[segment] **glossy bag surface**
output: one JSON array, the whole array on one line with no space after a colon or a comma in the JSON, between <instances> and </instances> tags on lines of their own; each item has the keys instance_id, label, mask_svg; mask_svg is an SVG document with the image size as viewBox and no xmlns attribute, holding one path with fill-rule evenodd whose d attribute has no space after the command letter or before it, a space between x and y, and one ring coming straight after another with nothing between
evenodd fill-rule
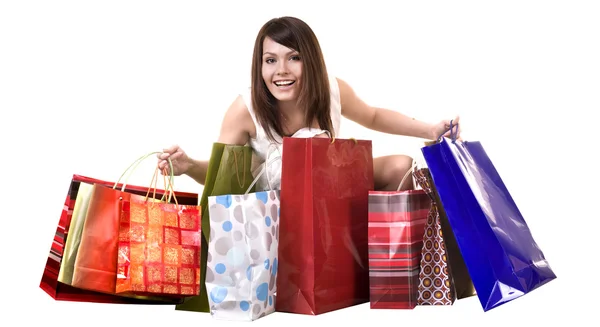
<instances>
[{"instance_id":1,"label":"glossy bag surface","mask_svg":"<svg viewBox=\"0 0 600 327\"><path fill-rule=\"evenodd\" d=\"M225 195L209 197L209 209L214 226L210 238L207 264L206 285L212 316L217 319L251 321L261 318L274 312L275 308L276 279L278 263L279 199L279 190L270 190L242 195Z\"/></svg>"},{"instance_id":2,"label":"glossy bag surface","mask_svg":"<svg viewBox=\"0 0 600 327\"><path fill-rule=\"evenodd\" d=\"M132 297L118 296L114 294L104 293L77 288L72 286L72 279L75 262L79 251L79 246L92 190L95 185L110 187L116 183L79 175L73 175L70 184L49 255L40 284L42 289L55 300L80 302L146 304L178 304L179 299L140 296ZM197 195L191 193L175 192L181 201L188 204L197 202ZM148 188L128 184L126 191L137 194L145 194ZM79 216L76 221L72 221L74 215ZM118 188L122 187L122 184L117 184ZM157 194L162 195L160 189Z\"/></svg>"},{"instance_id":3,"label":"glossy bag surface","mask_svg":"<svg viewBox=\"0 0 600 327\"><path fill-rule=\"evenodd\" d=\"M117 294L125 296L187 296L197 294L199 269L198 257L200 240L200 211L198 205L178 203L177 194L169 199L176 203L168 203L166 198L162 199L155 193L164 194L164 190L147 188L146 194L140 195L125 189L94 184L91 191L85 221L82 228L77 256L75 260L71 285L77 288L110 294ZM190 198L180 200L189 203ZM197 203L197 195L192 200ZM150 190L154 196L150 198Z\"/></svg>"},{"instance_id":4,"label":"glossy bag surface","mask_svg":"<svg viewBox=\"0 0 600 327\"><path fill-rule=\"evenodd\" d=\"M280 164L281 154L276 143L271 143L261 170L243 195L235 194L208 196L208 209L212 225L209 241L205 284L207 289L211 316L217 319L251 321L267 316L275 311L276 302L275 295L277 290L276 281L278 262L278 254L280 211L280 190L273 188L280 183L273 183L271 167L275 161ZM262 176L266 177L267 190L252 192ZM279 152L279 156L270 156L272 149Z\"/></svg>"},{"instance_id":5,"label":"glossy bag surface","mask_svg":"<svg viewBox=\"0 0 600 327\"><path fill-rule=\"evenodd\" d=\"M335 310L369 301L368 245L368 192L374 189L372 148L371 141L363 140L316 138L284 138L282 160L281 199L281 213L279 239L279 263L277 279L277 311L314 315Z\"/></svg>"},{"instance_id":6,"label":"glossy bag surface","mask_svg":"<svg viewBox=\"0 0 600 327\"><path fill-rule=\"evenodd\" d=\"M540 248L535 241L525 220L495 167L480 142L460 141L443 138L439 142L423 147L422 152L439 195L442 204L484 311L492 309L526 294L556 278L554 273Z\"/></svg>"}]
</instances>

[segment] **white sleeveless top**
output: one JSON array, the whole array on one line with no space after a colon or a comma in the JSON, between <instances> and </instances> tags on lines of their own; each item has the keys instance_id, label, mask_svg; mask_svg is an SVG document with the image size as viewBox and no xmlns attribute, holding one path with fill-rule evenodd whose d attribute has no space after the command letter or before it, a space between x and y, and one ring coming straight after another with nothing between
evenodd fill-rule
<instances>
[{"instance_id":1,"label":"white sleeveless top","mask_svg":"<svg viewBox=\"0 0 600 327\"><path fill-rule=\"evenodd\" d=\"M273 189L276 190L280 189L281 171L282 137L273 132L273 136L278 143L272 143L268 138L264 129L258 122L252 105L251 96L251 88L247 88L241 95L246 105L254 123L256 131L256 138L250 138L249 144L253 150L252 171L253 175L256 179L255 191L269 190ZM332 124L336 138L339 134L341 119L341 104L339 86L335 77L330 76L330 108ZM292 137L313 137L326 131L318 129L306 127L297 131ZM265 163L267 168L262 173Z\"/></svg>"}]
</instances>

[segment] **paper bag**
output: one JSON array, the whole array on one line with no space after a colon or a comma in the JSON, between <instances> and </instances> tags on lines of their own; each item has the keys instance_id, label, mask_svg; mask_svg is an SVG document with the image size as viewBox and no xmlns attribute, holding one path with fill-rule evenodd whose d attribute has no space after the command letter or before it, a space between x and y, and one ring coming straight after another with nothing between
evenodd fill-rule
<instances>
[{"instance_id":1,"label":"paper bag","mask_svg":"<svg viewBox=\"0 0 600 327\"><path fill-rule=\"evenodd\" d=\"M450 139L440 137L439 142L422 148L422 152L452 230L484 311L490 310L522 296L555 279L556 276L534 238L514 200L504 184L502 179L480 142L457 140L455 131L458 127L454 124L450 129L452 135Z\"/></svg>"},{"instance_id":2,"label":"paper bag","mask_svg":"<svg viewBox=\"0 0 600 327\"><path fill-rule=\"evenodd\" d=\"M271 157L268 153L261 172L244 195L222 195L209 197L208 208L212 222L207 261L206 284L212 316L219 319L252 321L265 316L275 311L276 280L278 263L279 215L280 211L279 190L273 190L268 174L268 167L282 155ZM252 193L248 192L264 173L266 175L270 190Z\"/></svg>"},{"instance_id":3,"label":"paper bag","mask_svg":"<svg viewBox=\"0 0 600 327\"><path fill-rule=\"evenodd\" d=\"M417 304L421 255L425 226L432 203L430 198L424 190L401 190L403 183L412 172L413 168L407 171L396 191L369 191L369 198L368 235L369 253L370 309L413 309Z\"/></svg>"},{"instance_id":4,"label":"paper bag","mask_svg":"<svg viewBox=\"0 0 600 327\"><path fill-rule=\"evenodd\" d=\"M373 189L373 162L371 141L347 139L309 138L283 138L281 192L281 215L279 239L279 261L277 283L277 311L315 315L363 303L369 302L368 229L368 192Z\"/></svg>"}]
</instances>

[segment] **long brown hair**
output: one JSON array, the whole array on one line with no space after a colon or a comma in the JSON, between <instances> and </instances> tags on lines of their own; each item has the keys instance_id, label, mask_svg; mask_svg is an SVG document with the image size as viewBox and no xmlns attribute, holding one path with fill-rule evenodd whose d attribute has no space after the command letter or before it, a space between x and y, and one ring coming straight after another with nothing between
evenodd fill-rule
<instances>
[{"instance_id":1,"label":"long brown hair","mask_svg":"<svg viewBox=\"0 0 600 327\"><path fill-rule=\"evenodd\" d=\"M334 135L333 126L330 114L330 90L328 74L320 45L312 29L302 20L292 17L281 17L272 19L262 26L258 34L255 42L252 62L251 79L252 105L259 123L264 129L270 141L275 141L272 130L283 137L282 117L277 106L277 101L268 89L262 77L263 51L263 41L267 37L284 46L300 53L302 66L302 81L297 105L305 111L305 125L311 126L316 117L320 129L329 131L330 135Z\"/></svg>"}]
</instances>

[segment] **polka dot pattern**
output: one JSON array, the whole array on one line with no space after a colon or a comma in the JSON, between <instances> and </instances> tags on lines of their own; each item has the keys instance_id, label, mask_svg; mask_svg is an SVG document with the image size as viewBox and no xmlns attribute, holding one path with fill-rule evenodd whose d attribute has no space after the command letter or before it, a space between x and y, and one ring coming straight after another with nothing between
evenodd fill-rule
<instances>
[{"instance_id":1,"label":"polka dot pattern","mask_svg":"<svg viewBox=\"0 0 600 327\"><path fill-rule=\"evenodd\" d=\"M206 286L212 315L216 318L252 321L275 311L278 237L279 213L279 190L252 193L246 196L234 195L213 196L208 198L208 206L211 219L211 232L208 251Z\"/></svg>"}]
</instances>

